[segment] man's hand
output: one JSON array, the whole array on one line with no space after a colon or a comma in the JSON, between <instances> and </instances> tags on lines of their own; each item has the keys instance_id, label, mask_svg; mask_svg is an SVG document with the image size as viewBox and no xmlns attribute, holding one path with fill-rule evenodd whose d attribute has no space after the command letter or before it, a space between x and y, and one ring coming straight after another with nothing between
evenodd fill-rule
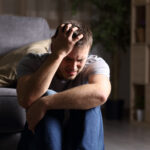
<instances>
[{"instance_id":1,"label":"man's hand","mask_svg":"<svg viewBox=\"0 0 150 150\"><path fill-rule=\"evenodd\" d=\"M35 126L39 123L40 120L44 117L46 112L46 108L42 100L42 98L39 99L32 104L27 111L26 115L29 129L34 133Z\"/></svg>"},{"instance_id":2,"label":"man's hand","mask_svg":"<svg viewBox=\"0 0 150 150\"><path fill-rule=\"evenodd\" d=\"M74 47L74 46L76 43L77 42L81 39L83 38L83 34L80 34L74 38L73 37L74 32L79 29L76 27L72 27L72 24L63 24L58 28L58 32L56 36L52 38L52 43L51 45L52 53L58 55L62 55L66 56L71 52Z\"/></svg>"}]
</instances>

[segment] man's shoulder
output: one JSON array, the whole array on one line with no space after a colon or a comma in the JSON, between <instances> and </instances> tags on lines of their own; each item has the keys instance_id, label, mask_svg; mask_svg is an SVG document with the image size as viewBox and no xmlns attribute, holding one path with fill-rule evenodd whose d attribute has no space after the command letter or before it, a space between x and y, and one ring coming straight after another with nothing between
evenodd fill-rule
<instances>
[{"instance_id":1,"label":"man's shoulder","mask_svg":"<svg viewBox=\"0 0 150 150\"><path fill-rule=\"evenodd\" d=\"M35 72L40 66L44 61L49 54L50 53L38 54L30 53L28 54L24 57L23 58L19 63L17 66L17 78L21 77L21 76Z\"/></svg>"},{"instance_id":2,"label":"man's shoulder","mask_svg":"<svg viewBox=\"0 0 150 150\"><path fill-rule=\"evenodd\" d=\"M35 64L39 64L43 62L47 57L48 56L51 54L47 53L37 54L33 53L30 53L28 54L22 58L22 59L19 64L29 64L34 66Z\"/></svg>"},{"instance_id":3,"label":"man's shoulder","mask_svg":"<svg viewBox=\"0 0 150 150\"><path fill-rule=\"evenodd\" d=\"M37 59L38 60L44 60L48 55L49 57L50 53L44 53L40 54L31 53L27 54L24 58L27 58L32 60L36 59L35 60Z\"/></svg>"},{"instance_id":4,"label":"man's shoulder","mask_svg":"<svg viewBox=\"0 0 150 150\"><path fill-rule=\"evenodd\" d=\"M89 55L89 56L86 62L85 67L83 71L83 73L87 74L85 75L98 74L103 74L107 76L108 77L110 77L110 70L109 66L105 60L101 57L99 57L96 55Z\"/></svg>"},{"instance_id":5,"label":"man's shoulder","mask_svg":"<svg viewBox=\"0 0 150 150\"><path fill-rule=\"evenodd\" d=\"M86 64L87 65L98 63L103 64L107 64L107 63L103 58L96 55L89 55L87 59Z\"/></svg>"}]
</instances>

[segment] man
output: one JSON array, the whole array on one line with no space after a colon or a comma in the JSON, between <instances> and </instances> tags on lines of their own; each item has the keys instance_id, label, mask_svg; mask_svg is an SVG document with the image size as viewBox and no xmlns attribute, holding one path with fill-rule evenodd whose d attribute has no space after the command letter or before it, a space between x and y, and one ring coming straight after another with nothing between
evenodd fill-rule
<instances>
[{"instance_id":1,"label":"man","mask_svg":"<svg viewBox=\"0 0 150 150\"><path fill-rule=\"evenodd\" d=\"M93 40L91 31L87 26L75 21L68 21L58 27L56 33L52 38L51 47L51 53L39 55L30 54L23 59L18 67L18 79L17 90L19 102L27 111L27 121L18 149L23 150L84 150L103 150L104 148L103 125L100 106L105 103L110 93L109 68L104 60L95 56L88 56Z\"/></svg>"}]
</instances>

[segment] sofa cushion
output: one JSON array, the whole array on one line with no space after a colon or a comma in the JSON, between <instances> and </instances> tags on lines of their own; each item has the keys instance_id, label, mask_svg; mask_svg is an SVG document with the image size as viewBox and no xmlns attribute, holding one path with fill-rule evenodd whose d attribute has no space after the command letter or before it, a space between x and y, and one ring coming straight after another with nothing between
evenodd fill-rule
<instances>
[{"instance_id":1,"label":"sofa cushion","mask_svg":"<svg viewBox=\"0 0 150 150\"><path fill-rule=\"evenodd\" d=\"M32 44L22 47L16 50L12 51L5 55L0 59L0 87L15 87L16 81L16 67L23 56L24 56L29 53L34 53L38 54L45 53L49 52L49 46L51 42L51 40L49 39L47 40L41 41L32 43Z\"/></svg>"},{"instance_id":2,"label":"sofa cushion","mask_svg":"<svg viewBox=\"0 0 150 150\"><path fill-rule=\"evenodd\" d=\"M18 102L16 94L16 89L8 88L0 88L0 134L5 133L14 133L18 132L22 130L24 126L26 118L25 117L25 111L18 103Z\"/></svg>"},{"instance_id":3,"label":"sofa cushion","mask_svg":"<svg viewBox=\"0 0 150 150\"><path fill-rule=\"evenodd\" d=\"M16 89L14 88L10 88L0 87L0 97L9 96L11 97L12 96L16 97L17 96Z\"/></svg>"},{"instance_id":4,"label":"sofa cushion","mask_svg":"<svg viewBox=\"0 0 150 150\"><path fill-rule=\"evenodd\" d=\"M47 22L44 18L38 17L30 17L24 16L26 17L20 16L4 15L0 15L0 55L4 55L2 54L7 53L10 51L31 43L34 42L50 38L51 34L48 23Z\"/></svg>"}]
</instances>

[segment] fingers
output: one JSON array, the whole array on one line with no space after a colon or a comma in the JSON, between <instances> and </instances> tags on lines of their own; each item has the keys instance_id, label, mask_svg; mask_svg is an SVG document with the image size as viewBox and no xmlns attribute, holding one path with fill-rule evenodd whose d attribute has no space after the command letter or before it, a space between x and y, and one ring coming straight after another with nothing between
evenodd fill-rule
<instances>
[{"instance_id":1,"label":"fingers","mask_svg":"<svg viewBox=\"0 0 150 150\"><path fill-rule=\"evenodd\" d=\"M29 130L31 130L33 134L35 133L34 128L35 130L35 126L33 125L34 124L28 121L26 122L28 122L28 126Z\"/></svg>"},{"instance_id":2,"label":"fingers","mask_svg":"<svg viewBox=\"0 0 150 150\"><path fill-rule=\"evenodd\" d=\"M76 33L77 30L79 30L79 28L75 26L73 27L72 28L72 24L66 24L68 25L62 24L63 30L65 31L63 31L66 35L67 33L68 38L72 40L73 39L75 41L77 41L83 38L83 34L79 34L79 32Z\"/></svg>"},{"instance_id":3,"label":"fingers","mask_svg":"<svg viewBox=\"0 0 150 150\"><path fill-rule=\"evenodd\" d=\"M74 38L74 41L75 43L83 38L83 34L79 34L78 36Z\"/></svg>"},{"instance_id":4,"label":"fingers","mask_svg":"<svg viewBox=\"0 0 150 150\"><path fill-rule=\"evenodd\" d=\"M63 26L62 30L66 35L68 33L72 26L72 24L67 24Z\"/></svg>"},{"instance_id":5,"label":"fingers","mask_svg":"<svg viewBox=\"0 0 150 150\"><path fill-rule=\"evenodd\" d=\"M69 38L73 38L73 36L74 32L78 30L78 28L76 27L71 28L68 32L68 36Z\"/></svg>"},{"instance_id":6,"label":"fingers","mask_svg":"<svg viewBox=\"0 0 150 150\"><path fill-rule=\"evenodd\" d=\"M69 31L72 26L72 24L61 24L59 28L59 33L64 33L65 34Z\"/></svg>"},{"instance_id":7,"label":"fingers","mask_svg":"<svg viewBox=\"0 0 150 150\"><path fill-rule=\"evenodd\" d=\"M71 24L61 24L59 28L59 33L68 38L69 42L70 41L76 42L75 43L83 38L83 34L79 34L81 33L76 30L79 30L79 28L75 26L74 26Z\"/></svg>"},{"instance_id":8,"label":"fingers","mask_svg":"<svg viewBox=\"0 0 150 150\"><path fill-rule=\"evenodd\" d=\"M34 127L35 122L34 124L30 117L28 113L26 115L28 125L28 129L32 131L33 135L34 134L34 130L35 126Z\"/></svg>"},{"instance_id":9,"label":"fingers","mask_svg":"<svg viewBox=\"0 0 150 150\"><path fill-rule=\"evenodd\" d=\"M61 24L59 28L59 32L64 34L68 37L72 37L74 33L74 32L78 30L78 27L74 26L71 25L73 24Z\"/></svg>"},{"instance_id":10,"label":"fingers","mask_svg":"<svg viewBox=\"0 0 150 150\"><path fill-rule=\"evenodd\" d=\"M31 130L33 134L35 133L34 128L29 126L29 128L28 126L29 130Z\"/></svg>"},{"instance_id":11,"label":"fingers","mask_svg":"<svg viewBox=\"0 0 150 150\"><path fill-rule=\"evenodd\" d=\"M58 33L61 33L65 25L66 24L61 24L58 28Z\"/></svg>"}]
</instances>

